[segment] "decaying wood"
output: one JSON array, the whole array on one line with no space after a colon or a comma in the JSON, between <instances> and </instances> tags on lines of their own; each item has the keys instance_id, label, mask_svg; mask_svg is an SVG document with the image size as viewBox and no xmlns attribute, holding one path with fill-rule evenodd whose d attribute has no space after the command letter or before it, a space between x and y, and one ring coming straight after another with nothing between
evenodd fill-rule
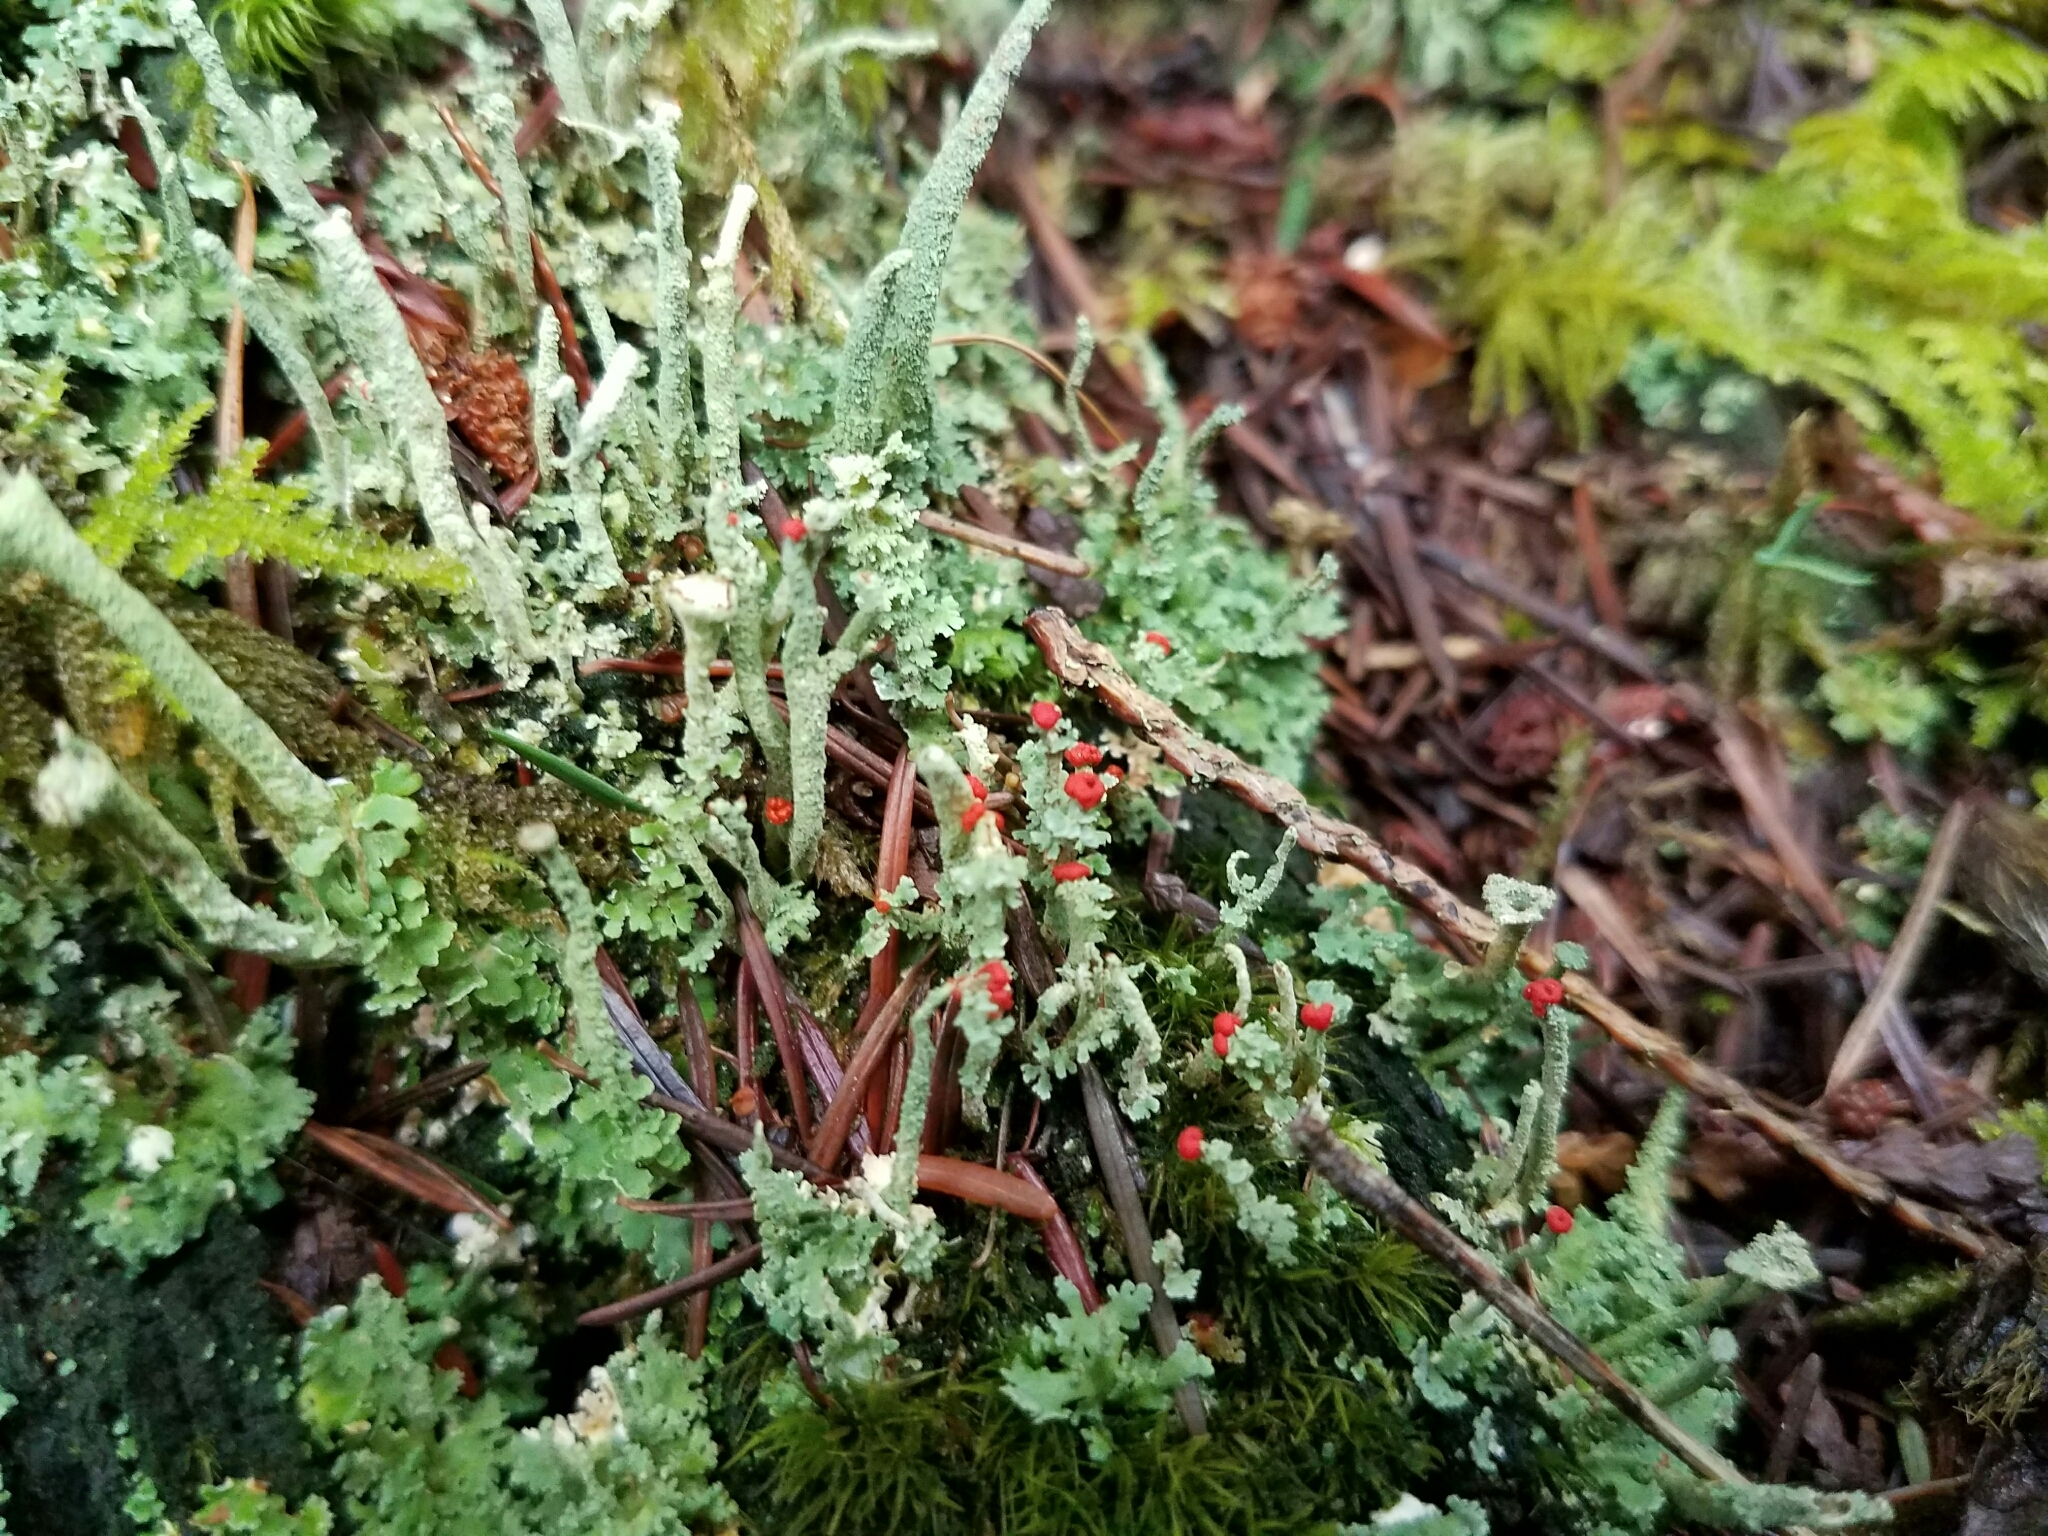
<instances>
[{"instance_id":1,"label":"decaying wood","mask_svg":"<svg viewBox=\"0 0 2048 1536\"><path fill-rule=\"evenodd\" d=\"M1169 706L1137 685L1106 648L1087 640L1064 612L1039 608L1025 622L1053 674L1070 687L1085 688L1160 749L1166 763L1193 781L1213 783L1296 832L1299 846L1312 855L1355 867L1476 953L1485 953L1496 927L1482 908L1472 907L1413 865L1395 856L1361 828L1312 807L1296 788L1192 732ZM1567 1004L1594 1022L1631 1054L1710 1104L1728 1110L1776 1145L1805 1159L1831 1183L1866 1206L1884 1209L1908 1229L1946 1242L1973 1259L1987 1253L1997 1240L1968 1222L1903 1195L1883 1178L1847 1163L1820 1134L1765 1105L1748 1087L1696 1058L1678 1040L1636 1018L1579 974L1564 977ZM1532 975L1546 970L1548 960L1525 949L1520 965Z\"/></svg>"}]
</instances>

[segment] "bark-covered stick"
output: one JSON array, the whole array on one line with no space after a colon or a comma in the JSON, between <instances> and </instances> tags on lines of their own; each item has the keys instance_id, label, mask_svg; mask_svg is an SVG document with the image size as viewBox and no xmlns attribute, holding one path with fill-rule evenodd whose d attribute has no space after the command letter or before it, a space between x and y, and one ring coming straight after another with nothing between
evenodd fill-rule
<instances>
[{"instance_id":1,"label":"bark-covered stick","mask_svg":"<svg viewBox=\"0 0 2048 1536\"><path fill-rule=\"evenodd\" d=\"M1233 752L1192 732L1169 705L1142 689L1105 648L1087 639L1063 612L1040 608L1025 623L1054 675L1069 686L1088 689L1160 750L1167 764L1193 781L1214 783L1248 805L1295 830L1300 847L1314 856L1348 864L1482 953L1493 940L1495 925L1482 908L1469 905L1413 865L1398 858L1361 828L1314 808L1292 785L1249 764ZM1731 1111L1775 1144L1806 1159L1835 1186L1865 1205L1886 1210L1907 1229L1945 1241L1974 1260L1989 1250L1994 1240L1971 1223L1902 1195L1882 1177L1846 1162L1822 1135L1763 1104L1745 1085L1692 1056L1678 1040L1636 1018L1579 974L1565 975L1566 1004L1595 1023L1632 1054L1703 1099ZM1526 972L1539 969L1539 960L1525 950L1520 960Z\"/></svg>"},{"instance_id":2,"label":"bark-covered stick","mask_svg":"<svg viewBox=\"0 0 2048 1536\"><path fill-rule=\"evenodd\" d=\"M1171 1357L1181 1342L1180 1326L1170 1299L1165 1296L1162 1276L1152 1254L1152 1240L1132 1166L1124 1150L1115 1103L1094 1064L1084 1061L1079 1068L1086 1114L1097 1162L1124 1241L1128 1266L1133 1278L1148 1286L1152 1295L1148 1316L1155 1343L1162 1357ZM1207 1434L1206 1416L1197 1385L1189 1380L1175 1390L1174 1403L1191 1437Z\"/></svg>"},{"instance_id":3,"label":"bark-covered stick","mask_svg":"<svg viewBox=\"0 0 2048 1536\"><path fill-rule=\"evenodd\" d=\"M1664 1445L1690 1469L1706 1480L1739 1484L1749 1481L1719 1453L1696 1439L1582 1341L1392 1179L1376 1171L1332 1133L1327 1124L1303 1112L1293 1123L1290 1134L1314 1167L1340 1194L1405 1236L1487 1300L1518 1329L1600 1393L1624 1415Z\"/></svg>"}]
</instances>

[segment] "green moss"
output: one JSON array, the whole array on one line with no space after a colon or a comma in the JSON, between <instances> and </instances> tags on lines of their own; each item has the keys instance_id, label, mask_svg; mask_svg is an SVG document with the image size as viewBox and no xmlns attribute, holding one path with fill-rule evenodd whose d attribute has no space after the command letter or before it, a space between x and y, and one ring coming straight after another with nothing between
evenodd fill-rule
<instances>
[{"instance_id":1,"label":"green moss","mask_svg":"<svg viewBox=\"0 0 2048 1536\"><path fill-rule=\"evenodd\" d=\"M287 1394L285 1363L290 1338L279 1308L257 1285L269 1262L270 1242L229 1210L216 1212L203 1237L131 1280L97 1254L86 1236L69 1229L61 1201L51 1199L39 1220L25 1223L0 1246L0 1388L21 1400L0 1422L0 1462L17 1530L43 1536L101 1536L130 1528L121 1510L135 1476L148 1476L171 1511L184 1515L199 1506L201 1486L231 1475L257 1475L294 1503L325 1486Z\"/></svg>"}]
</instances>

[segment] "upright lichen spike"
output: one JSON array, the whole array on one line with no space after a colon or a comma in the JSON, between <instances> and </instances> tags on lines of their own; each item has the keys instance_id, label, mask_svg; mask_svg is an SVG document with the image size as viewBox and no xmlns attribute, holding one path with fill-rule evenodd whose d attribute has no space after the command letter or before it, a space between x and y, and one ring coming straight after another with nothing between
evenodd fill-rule
<instances>
[{"instance_id":1,"label":"upright lichen spike","mask_svg":"<svg viewBox=\"0 0 2048 1536\"><path fill-rule=\"evenodd\" d=\"M1062 382L1063 400L1067 415L1067 428L1073 442L1077 457L1085 464L1100 459L1089 432L1081 403L1081 392L1095 355L1096 339L1091 322L1085 314L1078 314L1074 322L1074 348L1069 369Z\"/></svg>"},{"instance_id":2,"label":"upright lichen spike","mask_svg":"<svg viewBox=\"0 0 2048 1536\"><path fill-rule=\"evenodd\" d=\"M819 529L800 540L785 539L782 544L783 569L774 609L787 614L780 651L788 718L788 765L793 813L789 828L789 868L794 880L808 877L824 825L827 723L833 691L857 663L876 622L873 610L862 608L852 614L837 644L823 650L826 614L816 597L816 575L826 531Z\"/></svg>"},{"instance_id":3,"label":"upright lichen spike","mask_svg":"<svg viewBox=\"0 0 2048 1536\"><path fill-rule=\"evenodd\" d=\"M490 91L477 98L472 107L482 137L485 159L496 181L505 215L508 251L515 286L525 311L531 316L538 302L533 266L533 217L530 187L516 147L516 117L511 99L504 92Z\"/></svg>"},{"instance_id":4,"label":"upright lichen spike","mask_svg":"<svg viewBox=\"0 0 2048 1536\"><path fill-rule=\"evenodd\" d=\"M880 342L873 375L855 367L851 350L835 404L835 432L841 449L874 452L893 430L902 430L906 442L921 445L929 440L933 406L930 350L943 280L955 230L975 178L1001 124L1009 92L1050 9L1051 0L1025 0L995 44L959 116L934 157L908 208L897 247L911 254L895 282L865 289L860 307L887 306L880 317L856 314L854 334L876 327Z\"/></svg>"},{"instance_id":5,"label":"upright lichen spike","mask_svg":"<svg viewBox=\"0 0 2048 1536\"><path fill-rule=\"evenodd\" d=\"M743 180L734 186L714 250L706 259L700 351L703 358L707 451L712 485L705 516L706 537L719 571L734 583L735 609L729 631L729 644L742 711L768 765L770 794L788 794L787 731L767 686L763 601L767 578L765 565L750 536L759 523L750 509L760 490L742 484L739 417L739 385L735 352L739 308L734 276L741 242L756 200L754 188Z\"/></svg>"},{"instance_id":6,"label":"upright lichen spike","mask_svg":"<svg viewBox=\"0 0 2048 1536\"><path fill-rule=\"evenodd\" d=\"M252 784L302 838L332 824L339 813L335 793L285 746L272 729L221 679L168 619L145 597L99 560L31 475L24 471L0 495L0 565L40 572L93 614L149 671L157 686L195 721L245 773Z\"/></svg>"},{"instance_id":7,"label":"upright lichen spike","mask_svg":"<svg viewBox=\"0 0 2048 1536\"><path fill-rule=\"evenodd\" d=\"M865 279L849 333L840 357L840 373L833 410L833 441L842 452L873 452L888 436L880 393L883 386L888 326L905 271L914 262L914 252L900 246L878 262Z\"/></svg>"},{"instance_id":8,"label":"upright lichen spike","mask_svg":"<svg viewBox=\"0 0 2048 1536\"><path fill-rule=\"evenodd\" d=\"M536 329L536 350L529 383L531 402L530 428L538 467L537 489L547 489L556 473L556 457L552 451L556 434L557 386L565 380L560 361L561 332L559 320L551 307L542 307Z\"/></svg>"},{"instance_id":9,"label":"upright lichen spike","mask_svg":"<svg viewBox=\"0 0 2048 1536\"><path fill-rule=\"evenodd\" d=\"M734 353L739 304L734 278L741 243L758 198L754 187L742 179L732 189L715 249L705 259L704 326L701 344L705 381L707 444L713 488L737 486L740 480L740 441L737 366Z\"/></svg>"},{"instance_id":10,"label":"upright lichen spike","mask_svg":"<svg viewBox=\"0 0 2048 1536\"><path fill-rule=\"evenodd\" d=\"M203 75L208 99L249 148L257 170L282 209L311 244L322 283L326 311L365 374L381 410L403 444L421 514L435 543L468 565L486 611L495 627L503 666L516 679L542 654L525 607L524 578L510 547L482 537L466 514L449 449L445 413L410 342L405 324L355 232L345 207L324 212L300 175L291 147L278 142L269 124L241 98L218 45L191 0L169 0L169 18Z\"/></svg>"},{"instance_id":11,"label":"upright lichen spike","mask_svg":"<svg viewBox=\"0 0 2048 1536\"><path fill-rule=\"evenodd\" d=\"M928 994L906 1022L911 1050L897 1128L896 1153L886 1197L899 1212L907 1212L915 1194L917 1161L928 1111L935 1043L931 1021L950 994L949 988L939 987Z\"/></svg>"},{"instance_id":12,"label":"upright lichen spike","mask_svg":"<svg viewBox=\"0 0 2048 1536\"><path fill-rule=\"evenodd\" d=\"M691 393L689 329L690 257L684 231L680 180L677 169L680 149L674 126L681 113L672 103L660 103L639 126L653 218L657 280L655 303L659 368L655 390L664 491L679 510L685 476L700 452Z\"/></svg>"},{"instance_id":13,"label":"upright lichen spike","mask_svg":"<svg viewBox=\"0 0 2048 1536\"><path fill-rule=\"evenodd\" d=\"M542 48L549 75L559 94L564 118L576 126L591 127L598 125L598 115L592 99L578 40L562 0L528 0Z\"/></svg>"},{"instance_id":14,"label":"upright lichen spike","mask_svg":"<svg viewBox=\"0 0 2048 1536\"><path fill-rule=\"evenodd\" d=\"M533 822L521 827L516 837L519 849L540 864L566 924L567 934L560 969L578 1031L608 1031L609 1025L596 960L599 943L598 916L586 886L568 853L561 847L556 828L549 822Z\"/></svg>"},{"instance_id":15,"label":"upright lichen spike","mask_svg":"<svg viewBox=\"0 0 2048 1536\"><path fill-rule=\"evenodd\" d=\"M639 352L628 343L616 343L600 381L569 434L569 450L559 467L567 469L572 513L578 532L578 546L588 562L587 588L593 593L612 591L626 584L603 513L603 471L597 457L612 419L625 404L642 361ZM573 409L573 402L562 400L565 416Z\"/></svg>"},{"instance_id":16,"label":"upright lichen spike","mask_svg":"<svg viewBox=\"0 0 2048 1536\"><path fill-rule=\"evenodd\" d=\"M191 243L195 222L182 168L156 120L128 78L121 79L122 94L130 114L141 127L146 146L158 172L158 190L165 221L164 235L173 260L188 283L196 284L198 274Z\"/></svg>"}]
</instances>

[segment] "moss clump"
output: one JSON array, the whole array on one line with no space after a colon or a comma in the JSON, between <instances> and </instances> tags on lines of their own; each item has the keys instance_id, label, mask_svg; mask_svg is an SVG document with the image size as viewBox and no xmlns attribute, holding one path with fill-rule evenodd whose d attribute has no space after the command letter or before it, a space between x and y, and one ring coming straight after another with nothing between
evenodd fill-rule
<instances>
[{"instance_id":1,"label":"moss clump","mask_svg":"<svg viewBox=\"0 0 2048 1536\"><path fill-rule=\"evenodd\" d=\"M149 1477L172 1513L195 1509L202 1485L253 1472L295 1504L323 1484L288 1394L287 1334L278 1308L258 1286L271 1245L252 1225L226 1209L216 1212L203 1237L131 1279L58 1215L23 1223L0 1249L0 1389L20 1400L0 1422L0 1468L20 1530L42 1536L106 1536L131 1525L122 1507L138 1477Z\"/></svg>"}]
</instances>

